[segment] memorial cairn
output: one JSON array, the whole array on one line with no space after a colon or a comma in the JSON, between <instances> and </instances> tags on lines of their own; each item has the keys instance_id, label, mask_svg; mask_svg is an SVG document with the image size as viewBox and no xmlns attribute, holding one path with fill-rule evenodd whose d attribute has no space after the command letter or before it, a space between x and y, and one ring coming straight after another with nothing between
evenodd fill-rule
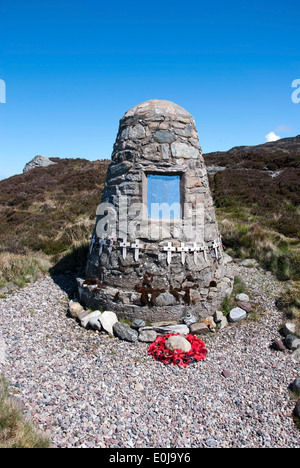
<instances>
[{"instance_id":1,"label":"memorial cairn","mask_svg":"<svg viewBox=\"0 0 300 468\"><path fill-rule=\"evenodd\" d=\"M155 323L155 325L140 328L140 332L153 330L160 333L176 331L180 333L190 332L187 327L200 322L218 311L223 299L232 292L233 278L226 275L226 259L216 219L205 165L193 117L181 107L169 101L151 100L131 108L121 119L101 202L97 209L97 218L90 245L85 278L78 278L79 296L82 304L91 308L107 311L136 324Z\"/></svg>"}]
</instances>

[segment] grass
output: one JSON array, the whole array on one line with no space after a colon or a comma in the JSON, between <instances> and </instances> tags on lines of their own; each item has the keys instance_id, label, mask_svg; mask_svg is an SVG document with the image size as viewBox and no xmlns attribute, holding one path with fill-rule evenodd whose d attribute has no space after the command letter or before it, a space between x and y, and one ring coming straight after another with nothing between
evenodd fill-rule
<instances>
[{"instance_id":1,"label":"grass","mask_svg":"<svg viewBox=\"0 0 300 468\"><path fill-rule=\"evenodd\" d=\"M232 309L236 307L237 307L237 302L235 298L237 294L241 294L243 293L248 295L249 294L248 289L245 283L237 276L236 276L234 280L234 284L233 289L231 296L226 296L222 304L221 309L224 315L227 316Z\"/></svg>"},{"instance_id":2,"label":"grass","mask_svg":"<svg viewBox=\"0 0 300 468\"><path fill-rule=\"evenodd\" d=\"M278 306L284 311L288 319L294 322L296 326L296 333L300 339L300 281L297 282L291 282L281 297L278 302Z\"/></svg>"},{"instance_id":3,"label":"grass","mask_svg":"<svg viewBox=\"0 0 300 468\"><path fill-rule=\"evenodd\" d=\"M9 385L2 374L0 377L0 448L49 448L50 444L49 438L47 437L34 427L32 423L27 420L22 413L17 403L9 394Z\"/></svg>"},{"instance_id":4,"label":"grass","mask_svg":"<svg viewBox=\"0 0 300 468\"><path fill-rule=\"evenodd\" d=\"M31 281L36 281L40 275L45 274L49 271L51 264L49 260L45 255L41 254L35 256L15 254L6 252L2 252L0 255L0 286L1 288L12 283L19 287L23 287Z\"/></svg>"}]
</instances>

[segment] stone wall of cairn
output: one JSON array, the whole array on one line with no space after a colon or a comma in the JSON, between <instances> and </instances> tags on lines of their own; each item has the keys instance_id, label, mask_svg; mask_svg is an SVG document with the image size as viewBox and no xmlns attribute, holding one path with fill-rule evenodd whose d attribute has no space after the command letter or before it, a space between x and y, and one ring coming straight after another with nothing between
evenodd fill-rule
<instances>
[{"instance_id":1,"label":"stone wall of cairn","mask_svg":"<svg viewBox=\"0 0 300 468\"><path fill-rule=\"evenodd\" d=\"M141 104L128 111L121 120L107 176L105 188L101 202L113 208L115 215L115 224L105 226L107 211L101 213L97 218L86 269L86 278L77 279L81 300L85 305L114 311L121 317L134 318L138 317L148 321L177 320L190 313L202 318L216 311L226 295L231 294L233 278L226 275L226 261L216 219L205 165L194 120L190 114L178 105L167 101L152 100ZM180 200L182 211L181 219L155 221L148 219L147 206L147 178L148 174L180 175Z\"/></svg>"}]
</instances>

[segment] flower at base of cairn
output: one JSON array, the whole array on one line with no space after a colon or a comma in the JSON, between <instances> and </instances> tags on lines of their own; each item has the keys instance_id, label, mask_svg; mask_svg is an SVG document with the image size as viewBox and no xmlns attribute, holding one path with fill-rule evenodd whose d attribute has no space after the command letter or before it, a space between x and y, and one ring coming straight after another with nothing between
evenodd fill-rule
<instances>
[{"instance_id":1,"label":"flower at base of cairn","mask_svg":"<svg viewBox=\"0 0 300 468\"><path fill-rule=\"evenodd\" d=\"M155 359L166 364L171 364L186 367L191 364L205 359L207 354L207 351L205 347L205 343L200 339L193 335L188 334L184 336L191 343L191 350L188 352L184 352L179 349L172 351L166 348L165 344L169 337L180 335L178 334L167 334L169 335L162 336L157 337L155 341L149 346L148 350L148 354L152 355Z\"/></svg>"}]
</instances>

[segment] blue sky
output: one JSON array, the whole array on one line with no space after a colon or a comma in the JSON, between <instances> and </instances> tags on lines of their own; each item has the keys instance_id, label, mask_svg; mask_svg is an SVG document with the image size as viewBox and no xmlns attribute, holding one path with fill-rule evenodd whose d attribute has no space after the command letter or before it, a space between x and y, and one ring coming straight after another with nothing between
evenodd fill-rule
<instances>
[{"instance_id":1,"label":"blue sky","mask_svg":"<svg viewBox=\"0 0 300 468\"><path fill-rule=\"evenodd\" d=\"M273 132L282 138L299 134L300 105L292 102L292 82L300 77L300 1L219 1L203 2L198 0L182 1L116 1L72 0L32 1L0 0L0 78L6 82L6 104L0 104L0 179L21 172L25 164L37 154L53 157L80 157L92 160L110 158L120 119L129 108L149 99L166 99L177 103L189 111L195 118L201 144L204 152L223 150L239 145L252 145L264 143L266 134Z\"/></svg>"}]
</instances>

